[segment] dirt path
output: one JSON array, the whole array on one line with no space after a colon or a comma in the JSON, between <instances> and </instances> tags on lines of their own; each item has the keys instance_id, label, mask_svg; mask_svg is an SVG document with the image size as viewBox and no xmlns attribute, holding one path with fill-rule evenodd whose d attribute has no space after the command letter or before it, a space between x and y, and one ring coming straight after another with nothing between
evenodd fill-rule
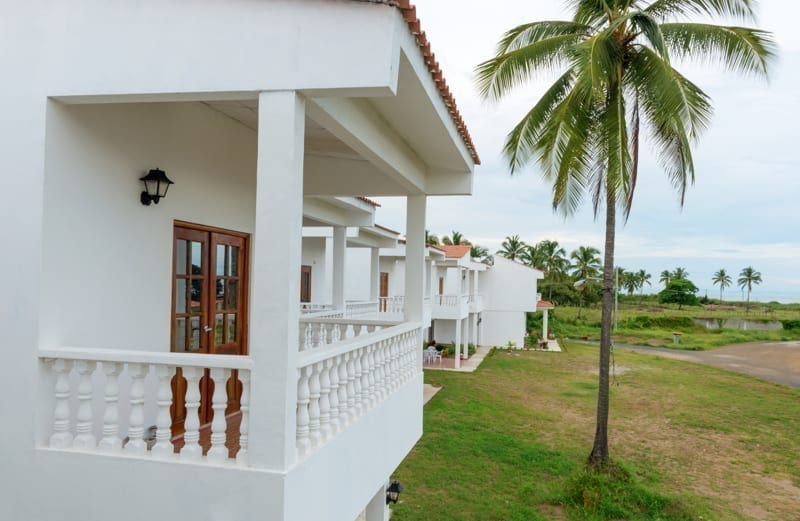
<instances>
[{"instance_id":1,"label":"dirt path","mask_svg":"<svg viewBox=\"0 0 800 521\"><path fill-rule=\"evenodd\" d=\"M771 342L738 344L724 347L709 351L685 351L666 348L622 345L615 345L615 349L632 352L651 354L673 359L700 363L713 366L732 371L746 374L772 382L800 389L800 341L792 342Z\"/></svg>"}]
</instances>

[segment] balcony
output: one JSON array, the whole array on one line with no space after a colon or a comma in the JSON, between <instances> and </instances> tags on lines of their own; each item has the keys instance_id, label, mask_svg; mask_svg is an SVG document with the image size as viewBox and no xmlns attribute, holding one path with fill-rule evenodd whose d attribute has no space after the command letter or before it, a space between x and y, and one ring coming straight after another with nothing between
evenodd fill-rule
<instances>
[{"instance_id":1,"label":"balcony","mask_svg":"<svg viewBox=\"0 0 800 521\"><path fill-rule=\"evenodd\" d=\"M433 319L462 319L467 317L470 309L469 299L469 295L433 295L432 316Z\"/></svg>"},{"instance_id":2,"label":"balcony","mask_svg":"<svg viewBox=\"0 0 800 521\"><path fill-rule=\"evenodd\" d=\"M275 415L291 409L291 417L252 418L253 405L264 412L264 401L274 402L275 397L251 394L251 383L259 377L252 357L74 348L41 349L39 355L42 392L36 408L41 414L38 448L56 476L82 476L77 482L99 482L113 474L129 485L137 483L138 493L153 500L168 502L175 489L147 476L158 475L175 483L216 483L208 501L224 502L231 489L261 491L263 498L246 502L249 508L258 503L266 519L285 490L321 490L327 486L333 496L374 491L374 484L381 483L396 467L421 435L421 331L418 323L370 323L333 319L325 334L334 339L334 325L340 332L336 340L305 347L296 355L296 394L286 406L268 407ZM247 455L274 441L271 432L251 431L251 425L269 428L285 424L294 436L293 463L283 470L253 463ZM292 493L284 506L301 519L319 519L319 507ZM235 506L236 518L253 518L253 509L244 514L244 505ZM183 424L176 428L176 410L185 411ZM303 319L308 327L323 323L323 318ZM365 505L370 497L353 498L353 505ZM338 469L336 484L329 477L332 468Z\"/></svg>"}]
</instances>

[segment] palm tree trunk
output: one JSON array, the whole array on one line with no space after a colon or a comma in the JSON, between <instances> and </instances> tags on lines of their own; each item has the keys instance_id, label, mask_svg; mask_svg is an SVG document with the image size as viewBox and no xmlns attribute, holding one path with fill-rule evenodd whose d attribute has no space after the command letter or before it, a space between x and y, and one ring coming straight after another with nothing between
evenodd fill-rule
<instances>
[{"instance_id":1,"label":"palm tree trunk","mask_svg":"<svg viewBox=\"0 0 800 521\"><path fill-rule=\"evenodd\" d=\"M603 467L608 461L609 457L608 444L609 388L609 373L611 346L613 303L613 289L616 203L613 188L606 187L607 196L606 207L606 226L602 296L601 329L599 361L599 382L597 406L596 429L593 448L589 456L589 465L593 468Z\"/></svg>"}]
</instances>

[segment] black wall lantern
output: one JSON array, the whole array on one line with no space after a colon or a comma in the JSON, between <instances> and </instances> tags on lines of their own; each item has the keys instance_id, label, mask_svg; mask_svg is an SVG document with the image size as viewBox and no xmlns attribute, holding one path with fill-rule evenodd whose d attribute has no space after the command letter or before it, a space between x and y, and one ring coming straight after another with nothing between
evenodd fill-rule
<instances>
[{"instance_id":1,"label":"black wall lantern","mask_svg":"<svg viewBox=\"0 0 800 521\"><path fill-rule=\"evenodd\" d=\"M140 200L143 205L150 205L152 203L158 204L159 200L166 196L169 186L175 183L165 176L165 172L157 168L150 170L148 174L140 179L144 184L145 189L141 194Z\"/></svg>"},{"instance_id":2,"label":"black wall lantern","mask_svg":"<svg viewBox=\"0 0 800 521\"><path fill-rule=\"evenodd\" d=\"M391 482L389 486L386 490L386 504L397 503L400 494L404 489L403 485L397 480Z\"/></svg>"}]
</instances>

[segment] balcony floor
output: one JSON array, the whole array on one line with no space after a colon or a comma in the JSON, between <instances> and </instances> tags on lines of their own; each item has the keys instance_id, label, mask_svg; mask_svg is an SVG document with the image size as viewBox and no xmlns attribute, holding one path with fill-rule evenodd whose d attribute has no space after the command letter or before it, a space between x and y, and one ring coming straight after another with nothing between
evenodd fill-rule
<instances>
[{"instance_id":1,"label":"balcony floor","mask_svg":"<svg viewBox=\"0 0 800 521\"><path fill-rule=\"evenodd\" d=\"M442 370L462 372L473 372L477 369L491 349L491 347L485 346L478 346L476 349L476 353L467 360L462 360L460 369L455 367L455 357L443 358L441 362L425 363L423 366L424 370Z\"/></svg>"}]
</instances>

